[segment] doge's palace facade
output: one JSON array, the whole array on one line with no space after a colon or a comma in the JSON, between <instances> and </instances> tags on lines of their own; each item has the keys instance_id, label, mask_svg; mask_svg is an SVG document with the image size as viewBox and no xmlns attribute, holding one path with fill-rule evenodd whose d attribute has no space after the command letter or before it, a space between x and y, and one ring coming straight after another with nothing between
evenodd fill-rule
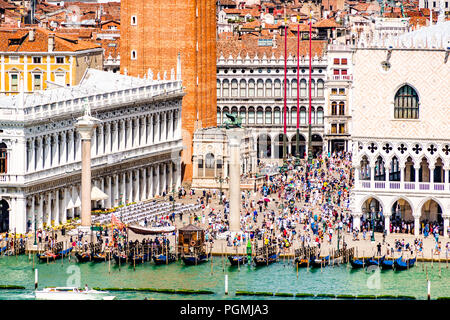
<instances>
[{"instance_id":1,"label":"doge's palace facade","mask_svg":"<svg viewBox=\"0 0 450 320\"><path fill-rule=\"evenodd\" d=\"M80 208L81 160L81 139L74 126L77 119L82 113L88 103L93 115L101 121L93 133L91 150L92 184L104 192L109 198L96 202L93 207L111 208L121 203L139 201L169 192L181 184L180 152L182 148L181 107L183 92L180 79L176 80L173 71L170 80L141 79L97 70L89 69L78 86L46 90L27 96L21 93L13 97L0 97L0 151L1 155L0 190L0 232L8 230L22 233L34 229L34 222L39 229L45 225L57 225L79 215Z\"/></svg>"},{"instance_id":2,"label":"doge's palace facade","mask_svg":"<svg viewBox=\"0 0 450 320\"><path fill-rule=\"evenodd\" d=\"M414 222L414 234L418 236L422 223L430 222L440 224L443 235L447 236L450 214L450 185L449 181L450 159L450 107L449 103L450 91L450 69L448 61L449 49L445 42L434 43L431 39L439 29L438 25L431 30L421 29L419 33L412 33L384 46L376 47L356 48L353 59L354 63L353 114L353 166L355 170L355 183L352 193L352 212L355 228L359 228L362 217L369 220L371 212L381 213L388 233L390 220L397 216L405 221Z\"/></svg>"}]
</instances>

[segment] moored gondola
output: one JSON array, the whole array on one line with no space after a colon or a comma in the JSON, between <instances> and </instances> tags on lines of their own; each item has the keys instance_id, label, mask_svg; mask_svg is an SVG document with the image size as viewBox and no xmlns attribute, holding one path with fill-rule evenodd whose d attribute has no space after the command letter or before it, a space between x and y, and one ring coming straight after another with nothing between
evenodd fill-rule
<instances>
[{"instance_id":1,"label":"moored gondola","mask_svg":"<svg viewBox=\"0 0 450 320\"><path fill-rule=\"evenodd\" d=\"M384 270L392 270L394 266L394 260L390 260L384 259L381 263L381 269Z\"/></svg>"},{"instance_id":2,"label":"moored gondola","mask_svg":"<svg viewBox=\"0 0 450 320\"><path fill-rule=\"evenodd\" d=\"M153 260L157 266L158 265L166 264L176 261L176 257L174 254L170 254L167 256L164 254L158 254L160 255L155 255L153 256Z\"/></svg>"},{"instance_id":3,"label":"moored gondola","mask_svg":"<svg viewBox=\"0 0 450 320\"><path fill-rule=\"evenodd\" d=\"M367 260L367 266L381 266L381 265L385 258L385 256L382 257L378 259L377 259L374 257Z\"/></svg>"},{"instance_id":4,"label":"moored gondola","mask_svg":"<svg viewBox=\"0 0 450 320\"><path fill-rule=\"evenodd\" d=\"M60 258L61 256L60 254L56 254L50 251L47 251L43 253L38 253L37 256L38 259L43 262L55 260Z\"/></svg>"},{"instance_id":5,"label":"moored gondola","mask_svg":"<svg viewBox=\"0 0 450 320\"><path fill-rule=\"evenodd\" d=\"M79 252L76 252L75 255L78 260L78 262L82 262L80 263L91 261L91 254L87 252L84 252L80 254Z\"/></svg>"},{"instance_id":6,"label":"moored gondola","mask_svg":"<svg viewBox=\"0 0 450 320\"><path fill-rule=\"evenodd\" d=\"M414 266L416 259L416 258L409 259L405 261L400 257L394 261L394 265L396 270L405 270Z\"/></svg>"},{"instance_id":7,"label":"moored gondola","mask_svg":"<svg viewBox=\"0 0 450 320\"><path fill-rule=\"evenodd\" d=\"M122 253L118 254L114 253L113 256L114 259L117 264L123 264L127 262L128 258L126 254Z\"/></svg>"},{"instance_id":8,"label":"moored gondola","mask_svg":"<svg viewBox=\"0 0 450 320\"><path fill-rule=\"evenodd\" d=\"M230 262L230 264L234 266L235 265L240 265L245 264L249 261L248 260L247 256L240 256L236 255L234 256L229 256L228 258Z\"/></svg>"},{"instance_id":9,"label":"moored gondola","mask_svg":"<svg viewBox=\"0 0 450 320\"><path fill-rule=\"evenodd\" d=\"M182 257L182 259L185 265L194 265L206 262L208 261L209 255L205 254L202 254L197 256L193 255L186 255Z\"/></svg>"},{"instance_id":10,"label":"moored gondola","mask_svg":"<svg viewBox=\"0 0 450 320\"><path fill-rule=\"evenodd\" d=\"M364 260L355 259L351 259L350 262L353 269L358 269L363 268L367 265L362 261Z\"/></svg>"},{"instance_id":11,"label":"moored gondola","mask_svg":"<svg viewBox=\"0 0 450 320\"><path fill-rule=\"evenodd\" d=\"M294 261L297 263L298 267L307 267L308 265L308 259L298 259L298 258Z\"/></svg>"},{"instance_id":12,"label":"moored gondola","mask_svg":"<svg viewBox=\"0 0 450 320\"><path fill-rule=\"evenodd\" d=\"M254 262L256 266L262 266L273 263L277 261L278 255L276 254L274 254L267 257L267 258L264 256L258 256L254 258Z\"/></svg>"},{"instance_id":13,"label":"moored gondola","mask_svg":"<svg viewBox=\"0 0 450 320\"><path fill-rule=\"evenodd\" d=\"M92 257L92 261L97 262L103 262L107 260L107 256L105 252L101 252L99 253L95 253Z\"/></svg>"},{"instance_id":14,"label":"moored gondola","mask_svg":"<svg viewBox=\"0 0 450 320\"><path fill-rule=\"evenodd\" d=\"M320 257L316 259L312 259L311 264L312 267L315 268L319 268L327 265L329 261L329 256L327 256L320 258Z\"/></svg>"},{"instance_id":15,"label":"moored gondola","mask_svg":"<svg viewBox=\"0 0 450 320\"><path fill-rule=\"evenodd\" d=\"M146 261L147 261L149 255L146 253L139 253L137 254L133 254L129 256L128 262L131 264L136 264L143 263Z\"/></svg>"}]
</instances>

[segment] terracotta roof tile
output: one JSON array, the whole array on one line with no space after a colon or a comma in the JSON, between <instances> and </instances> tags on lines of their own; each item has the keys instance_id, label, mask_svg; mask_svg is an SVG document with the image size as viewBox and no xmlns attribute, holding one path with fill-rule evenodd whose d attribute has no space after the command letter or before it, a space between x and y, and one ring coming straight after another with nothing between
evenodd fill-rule
<instances>
[{"instance_id":1,"label":"terracotta roof tile","mask_svg":"<svg viewBox=\"0 0 450 320\"><path fill-rule=\"evenodd\" d=\"M2 29L0 29L0 51L27 52L48 52L48 38L50 33L55 33L55 45L54 50L55 52L62 51L71 51L73 52L91 49L100 48L100 46L87 41L78 40L77 37L54 32L41 28L35 28L35 37L34 41L29 41L29 29L18 29L10 31ZM15 45L11 45L9 39L16 38L22 38L23 36L24 40L21 44Z\"/></svg>"},{"instance_id":2,"label":"terracotta roof tile","mask_svg":"<svg viewBox=\"0 0 450 320\"><path fill-rule=\"evenodd\" d=\"M236 58L239 54L242 59L246 58L247 53L251 59L256 55L261 59L265 53L269 60L273 53L277 58L284 55L284 38L279 35L274 36L277 46L276 48L258 46L258 40L260 37L248 34L243 35L239 41L238 36L233 36L229 34L220 34L217 43L217 55L219 58L222 54L226 59L231 55ZM327 41L312 40L312 55L322 56L326 48ZM297 36L287 37L287 43L288 55L297 56ZM300 41L300 56L306 56L309 52L309 41ZM273 36L268 38L273 38Z\"/></svg>"}]
</instances>

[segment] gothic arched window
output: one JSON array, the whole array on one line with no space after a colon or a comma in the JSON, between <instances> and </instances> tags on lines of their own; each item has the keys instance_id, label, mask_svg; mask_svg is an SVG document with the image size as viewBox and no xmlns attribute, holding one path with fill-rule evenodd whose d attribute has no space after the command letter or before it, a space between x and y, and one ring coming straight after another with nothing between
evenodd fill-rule
<instances>
[{"instance_id":1,"label":"gothic arched window","mask_svg":"<svg viewBox=\"0 0 450 320\"><path fill-rule=\"evenodd\" d=\"M403 85L397 92L395 96L394 103L394 117L397 119L419 119L419 100L417 92L409 85Z\"/></svg>"}]
</instances>

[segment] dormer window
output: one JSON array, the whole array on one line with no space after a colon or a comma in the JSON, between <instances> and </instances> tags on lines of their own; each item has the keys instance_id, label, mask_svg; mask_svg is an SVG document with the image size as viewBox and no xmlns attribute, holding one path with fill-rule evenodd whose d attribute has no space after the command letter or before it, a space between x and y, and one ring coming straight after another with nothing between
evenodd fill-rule
<instances>
[{"instance_id":1,"label":"dormer window","mask_svg":"<svg viewBox=\"0 0 450 320\"><path fill-rule=\"evenodd\" d=\"M134 15L132 16L131 17L131 25L136 26L137 24L137 17L138 16Z\"/></svg>"},{"instance_id":2,"label":"dormer window","mask_svg":"<svg viewBox=\"0 0 450 320\"><path fill-rule=\"evenodd\" d=\"M137 58L137 54L136 50L132 50L131 53L131 60L136 60Z\"/></svg>"}]
</instances>

